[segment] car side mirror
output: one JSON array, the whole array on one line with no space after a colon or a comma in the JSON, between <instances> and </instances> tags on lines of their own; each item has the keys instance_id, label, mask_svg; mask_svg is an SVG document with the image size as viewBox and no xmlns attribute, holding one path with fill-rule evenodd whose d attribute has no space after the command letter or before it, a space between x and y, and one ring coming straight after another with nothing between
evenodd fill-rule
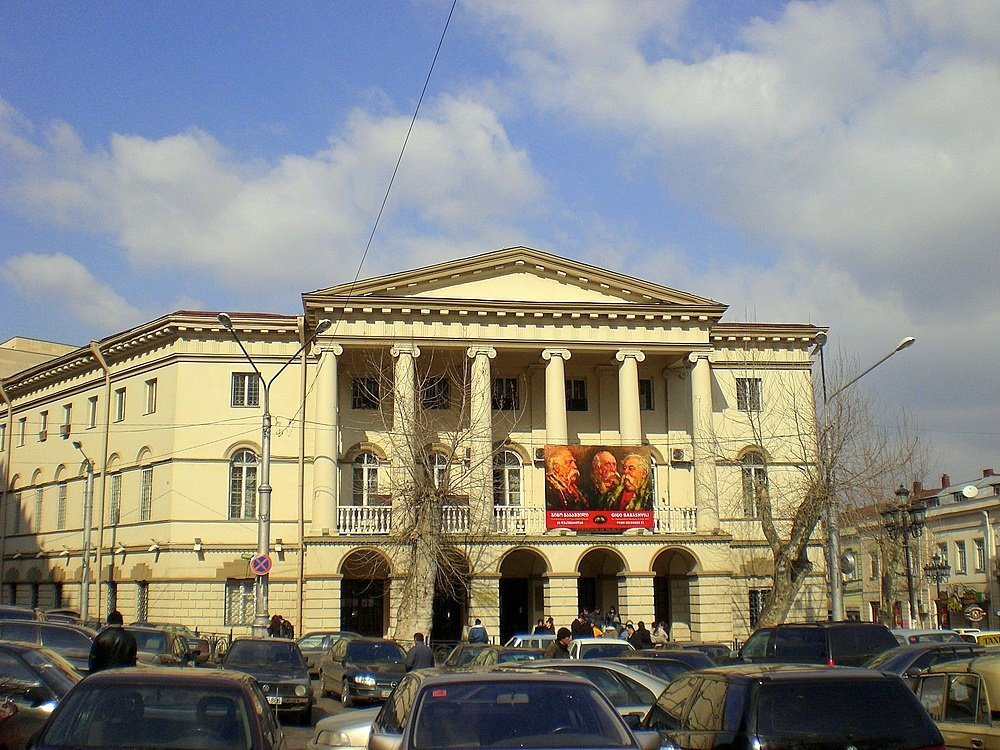
<instances>
[{"instance_id":1,"label":"car side mirror","mask_svg":"<svg viewBox=\"0 0 1000 750\"><path fill-rule=\"evenodd\" d=\"M642 750L660 750L662 743L662 739L660 733L655 730L633 730L633 733L639 745Z\"/></svg>"}]
</instances>

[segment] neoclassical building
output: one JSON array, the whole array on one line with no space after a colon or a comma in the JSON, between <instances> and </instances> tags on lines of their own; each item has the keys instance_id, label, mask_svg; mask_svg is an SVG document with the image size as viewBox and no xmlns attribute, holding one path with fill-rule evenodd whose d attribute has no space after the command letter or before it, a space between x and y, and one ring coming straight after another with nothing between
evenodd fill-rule
<instances>
[{"instance_id":1,"label":"neoclassical building","mask_svg":"<svg viewBox=\"0 0 1000 750\"><path fill-rule=\"evenodd\" d=\"M479 617L496 636L524 630L546 614L567 625L580 607L616 607L632 620L667 620L676 638L726 640L748 634L769 586L770 559L752 498L764 483L775 497L792 496L815 443L810 351L821 328L806 324L723 323L725 304L528 248L517 247L303 294L302 316L230 312L233 329L265 380L259 378L217 312L180 311L47 359L3 378L0 407L3 494L2 599L22 605L78 607L85 588L92 617L117 606L128 620L180 621L207 631L246 633L253 618L254 575L248 562L258 542L257 485L262 467L262 413L267 400L271 417L270 610L294 620L298 631L343 626L369 633L392 632L401 574L387 541L394 519L393 477L403 460L397 437L421 420L432 468L462 477L445 528L469 540L463 589L442 594L435 605L432 638L457 639L470 617ZM574 446L578 455L648 456L648 504L623 527L601 527L613 514L599 512L585 528L564 523L546 504L546 448ZM822 554L809 550L816 567L793 611L798 619L827 616ZM88 478L92 479L91 575L83 582ZM333 323L295 356L325 319ZM469 536L472 518L487 520Z\"/></svg>"}]
</instances>

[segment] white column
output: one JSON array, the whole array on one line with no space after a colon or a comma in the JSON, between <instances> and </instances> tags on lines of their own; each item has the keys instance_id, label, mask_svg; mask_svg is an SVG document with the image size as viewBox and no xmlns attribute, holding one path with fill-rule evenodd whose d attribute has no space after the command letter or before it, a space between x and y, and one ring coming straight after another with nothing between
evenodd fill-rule
<instances>
[{"instance_id":1,"label":"white column","mask_svg":"<svg viewBox=\"0 0 1000 750\"><path fill-rule=\"evenodd\" d=\"M712 385L710 364L711 354L707 352L696 352L689 355L689 360L692 364L691 386L692 408L692 431L694 460L695 500L697 511L697 525L699 533L711 533L719 529L719 512L714 445Z\"/></svg>"},{"instance_id":2,"label":"white column","mask_svg":"<svg viewBox=\"0 0 1000 750\"><path fill-rule=\"evenodd\" d=\"M313 535L328 534L336 528L336 510L339 494L337 469L340 451L338 392L338 358L343 352L341 345L332 343L321 346L319 360L319 374L316 396L316 420L315 457L313 467L313 491L311 521L311 531Z\"/></svg>"},{"instance_id":3,"label":"white column","mask_svg":"<svg viewBox=\"0 0 1000 750\"><path fill-rule=\"evenodd\" d=\"M419 348L411 344L398 344L391 348L390 353L396 360L394 369L392 430L389 437L392 448L390 471L391 491L394 497L392 518L394 526L401 525L404 529L410 520L405 517L404 509L395 503L395 496L409 491L413 484L413 476L416 460L411 443L416 417L417 401L415 360L420 354Z\"/></svg>"},{"instance_id":4,"label":"white column","mask_svg":"<svg viewBox=\"0 0 1000 750\"><path fill-rule=\"evenodd\" d=\"M496 357L496 349L486 345L477 345L467 348L467 355L473 360L471 368L470 421L470 502L473 525L479 529L490 528L492 516L492 458L493 441L492 418L492 381L490 360Z\"/></svg>"},{"instance_id":5,"label":"white column","mask_svg":"<svg viewBox=\"0 0 1000 750\"><path fill-rule=\"evenodd\" d=\"M541 357L548 362L545 373L546 443L554 445L564 445L568 443L568 431L566 411L566 398L564 362L570 359L570 351L566 349L544 349Z\"/></svg>"},{"instance_id":6,"label":"white column","mask_svg":"<svg viewBox=\"0 0 1000 750\"><path fill-rule=\"evenodd\" d=\"M645 357L644 353L638 350L619 350L616 355L616 359L621 363L619 370L619 413L620 435L621 445L639 445L641 441L641 422L639 396L638 369L638 363L644 361Z\"/></svg>"}]
</instances>

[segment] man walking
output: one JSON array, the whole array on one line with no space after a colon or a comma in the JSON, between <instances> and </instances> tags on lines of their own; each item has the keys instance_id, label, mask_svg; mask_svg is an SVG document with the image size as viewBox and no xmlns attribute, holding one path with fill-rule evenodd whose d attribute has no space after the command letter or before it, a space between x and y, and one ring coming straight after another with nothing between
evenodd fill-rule
<instances>
[{"instance_id":1,"label":"man walking","mask_svg":"<svg viewBox=\"0 0 1000 750\"><path fill-rule=\"evenodd\" d=\"M474 626L469 630L468 641L471 644L489 644L488 632L482 624L480 619L476 617Z\"/></svg>"},{"instance_id":2,"label":"man walking","mask_svg":"<svg viewBox=\"0 0 1000 750\"><path fill-rule=\"evenodd\" d=\"M556 640L551 643L547 648L542 658L545 659L551 659L570 658L568 649L572 638L572 632L565 627L561 627L556 634Z\"/></svg>"},{"instance_id":3,"label":"man walking","mask_svg":"<svg viewBox=\"0 0 1000 750\"><path fill-rule=\"evenodd\" d=\"M405 661L405 671L409 672L416 669L429 668L434 666L434 660L433 653L429 647L424 643L424 635L420 632L416 632L413 637L414 644L407 654Z\"/></svg>"},{"instance_id":4,"label":"man walking","mask_svg":"<svg viewBox=\"0 0 1000 750\"><path fill-rule=\"evenodd\" d=\"M104 669L135 666L137 658L137 644L134 636L123 629L123 615L116 610L107 615L107 626L100 631L94 639L89 656L89 672L93 674Z\"/></svg>"}]
</instances>

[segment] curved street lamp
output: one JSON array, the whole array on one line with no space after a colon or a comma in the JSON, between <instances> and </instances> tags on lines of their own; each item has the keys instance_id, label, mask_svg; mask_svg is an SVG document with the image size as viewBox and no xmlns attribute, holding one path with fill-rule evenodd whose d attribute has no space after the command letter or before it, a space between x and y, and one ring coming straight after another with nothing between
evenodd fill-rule
<instances>
[{"instance_id":1,"label":"curved street lamp","mask_svg":"<svg viewBox=\"0 0 1000 750\"><path fill-rule=\"evenodd\" d=\"M262 456L261 476L258 488L258 536L257 555L268 555L270 551L270 511L271 497L270 472L271 450L271 416L269 402L270 387L277 378L313 341L316 337L331 327L333 321L325 318L318 321L316 328L293 355L287 359L275 375L266 381L236 332L230 315L222 311L218 316L218 320L230 333L258 377L263 391L263 409L261 438ZM256 636L265 636L269 620L269 574L257 575L255 590L255 616L252 633Z\"/></svg>"}]
</instances>

